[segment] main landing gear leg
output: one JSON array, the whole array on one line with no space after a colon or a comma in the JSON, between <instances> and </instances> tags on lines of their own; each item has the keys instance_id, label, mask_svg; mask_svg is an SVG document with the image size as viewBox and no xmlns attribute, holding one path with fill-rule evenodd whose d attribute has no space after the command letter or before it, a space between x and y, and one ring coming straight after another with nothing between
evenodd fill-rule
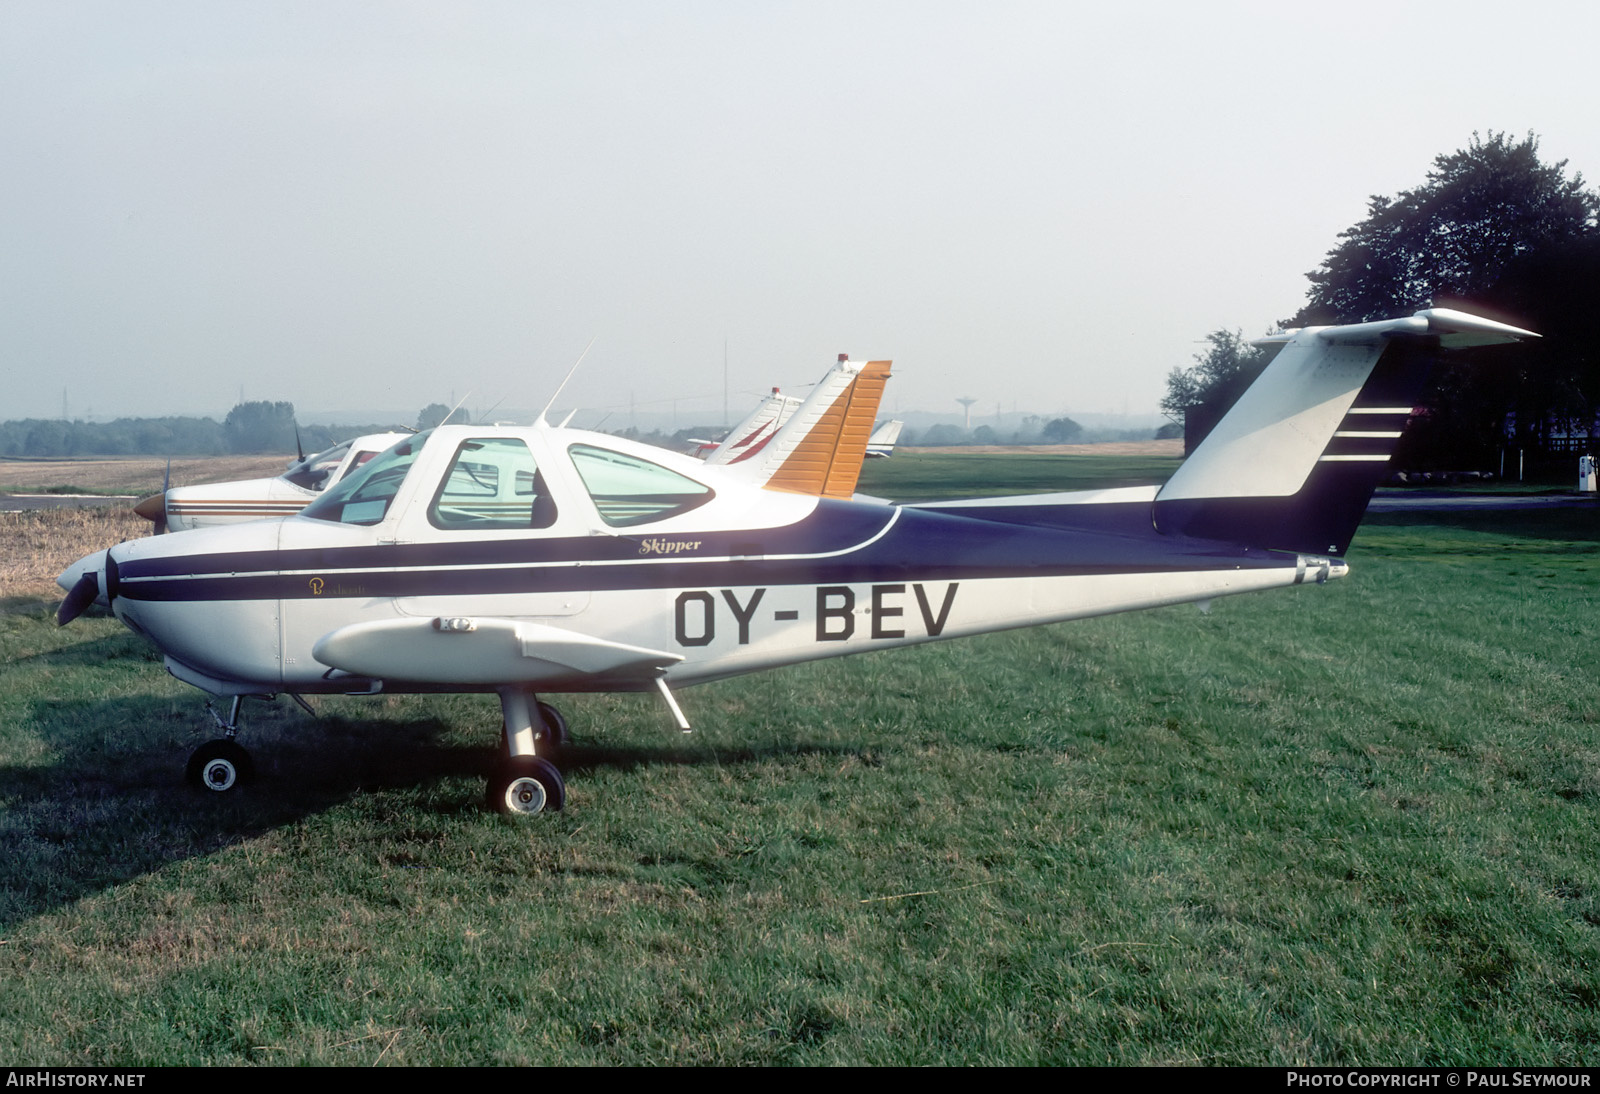
<instances>
[{"instance_id":1,"label":"main landing gear leg","mask_svg":"<svg viewBox=\"0 0 1600 1094\"><path fill-rule=\"evenodd\" d=\"M539 702L533 692L508 686L500 690L505 729L506 754L501 757L489 779L486 790L486 804L491 809L510 816L534 815L546 809L561 810L565 799L564 782L558 769L547 759L536 754L539 744L548 749L565 733L565 722L553 708L547 708L554 717L546 716L547 705Z\"/></svg>"},{"instance_id":2,"label":"main landing gear leg","mask_svg":"<svg viewBox=\"0 0 1600 1094\"><path fill-rule=\"evenodd\" d=\"M244 696L235 694L232 698L229 715L226 722L209 701L206 707L224 736L204 743L191 753L186 770L186 780L194 786L219 793L231 790L250 781L254 774L253 762L248 752L235 741Z\"/></svg>"}]
</instances>

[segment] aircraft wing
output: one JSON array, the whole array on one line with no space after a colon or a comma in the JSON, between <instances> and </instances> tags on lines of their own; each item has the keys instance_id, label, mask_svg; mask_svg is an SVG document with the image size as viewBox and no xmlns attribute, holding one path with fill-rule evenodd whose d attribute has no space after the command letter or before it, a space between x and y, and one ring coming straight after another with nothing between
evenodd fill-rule
<instances>
[{"instance_id":1,"label":"aircraft wing","mask_svg":"<svg viewBox=\"0 0 1600 1094\"><path fill-rule=\"evenodd\" d=\"M368 678L459 685L534 684L552 690L585 690L598 683L612 690L630 683L649 684L682 659L682 655L619 643L544 624L496 617L440 617L381 620L347 625L322 636L313 646L313 656L320 662L347 673Z\"/></svg>"}]
</instances>

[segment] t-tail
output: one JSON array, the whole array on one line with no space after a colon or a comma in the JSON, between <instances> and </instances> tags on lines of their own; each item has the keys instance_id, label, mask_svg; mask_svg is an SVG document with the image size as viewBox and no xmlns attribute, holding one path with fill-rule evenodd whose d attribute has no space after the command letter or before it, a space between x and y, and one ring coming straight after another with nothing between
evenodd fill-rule
<instances>
[{"instance_id":1,"label":"t-tail","mask_svg":"<svg viewBox=\"0 0 1600 1094\"><path fill-rule=\"evenodd\" d=\"M1424 385L1436 350L1514 342L1537 334L1451 309L1433 308L1406 318L1352 325L1295 329L1255 342L1280 348L1265 370L1156 495L1153 518L1158 531L1284 550L1339 555L1345 553Z\"/></svg>"}]
</instances>

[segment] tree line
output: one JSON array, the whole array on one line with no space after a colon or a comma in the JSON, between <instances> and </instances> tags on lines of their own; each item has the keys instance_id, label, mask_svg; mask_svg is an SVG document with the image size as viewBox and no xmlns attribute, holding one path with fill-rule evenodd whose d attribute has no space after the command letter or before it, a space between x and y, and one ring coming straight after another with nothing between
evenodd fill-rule
<instances>
[{"instance_id":1,"label":"tree line","mask_svg":"<svg viewBox=\"0 0 1600 1094\"><path fill-rule=\"evenodd\" d=\"M319 451L356 435L395 429L394 425L357 424L321 426L297 425L292 402L246 402L235 405L221 423L210 417L121 418L105 423L51 419L28 419L0 422L0 456L18 458L143 455L168 456L278 454Z\"/></svg>"},{"instance_id":2,"label":"tree line","mask_svg":"<svg viewBox=\"0 0 1600 1094\"><path fill-rule=\"evenodd\" d=\"M1393 196L1372 196L1365 219L1345 231L1319 267L1307 274L1310 285L1304 305L1282 327L1364 322L1399 317L1433 305L1471 311L1538 332L1543 338L1515 346L1447 355L1436 365L1418 417L1394 458L1398 467L1463 469L1492 463L1505 448L1552 454L1593 440L1600 407L1600 315L1592 304L1600 295L1600 199L1564 162L1542 163L1534 133L1521 140L1493 132L1458 151L1437 156L1422 185ZM1191 448L1266 365L1266 357L1240 330L1218 329L1207 336L1208 348L1189 367L1172 370L1161 409L1183 425Z\"/></svg>"}]
</instances>

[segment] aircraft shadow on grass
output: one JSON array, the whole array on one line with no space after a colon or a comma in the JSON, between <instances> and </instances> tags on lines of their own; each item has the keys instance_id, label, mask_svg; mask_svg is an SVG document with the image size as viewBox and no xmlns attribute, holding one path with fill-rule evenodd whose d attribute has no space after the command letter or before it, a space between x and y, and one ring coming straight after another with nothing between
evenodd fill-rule
<instances>
[{"instance_id":1,"label":"aircraft shadow on grass","mask_svg":"<svg viewBox=\"0 0 1600 1094\"><path fill-rule=\"evenodd\" d=\"M252 737L272 743L262 754L254 782L237 794L213 795L183 782L184 757L212 729L192 698L134 694L89 701L38 699L29 708L37 737L61 758L49 765L0 765L0 801L7 803L0 834L8 850L0 858L0 931L176 862L199 858L328 810L376 789L415 789L458 778L482 779L497 760L493 732L477 734L482 743L445 743L440 738L460 731L435 717L409 715L399 720L308 716L288 703L253 703L248 709ZM577 770L757 763L777 756L859 753L858 748L798 740L728 749L673 735L660 747L586 745L581 739L560 749L564 766ZM120 635L13 662L48 660L59 667L73 667L131 655ZM456 814L483 810L482 793L467 783L408 805L425 812ZM482 717L489 723L496 712L486 703Z\"/></svg>"}]
</instances>

